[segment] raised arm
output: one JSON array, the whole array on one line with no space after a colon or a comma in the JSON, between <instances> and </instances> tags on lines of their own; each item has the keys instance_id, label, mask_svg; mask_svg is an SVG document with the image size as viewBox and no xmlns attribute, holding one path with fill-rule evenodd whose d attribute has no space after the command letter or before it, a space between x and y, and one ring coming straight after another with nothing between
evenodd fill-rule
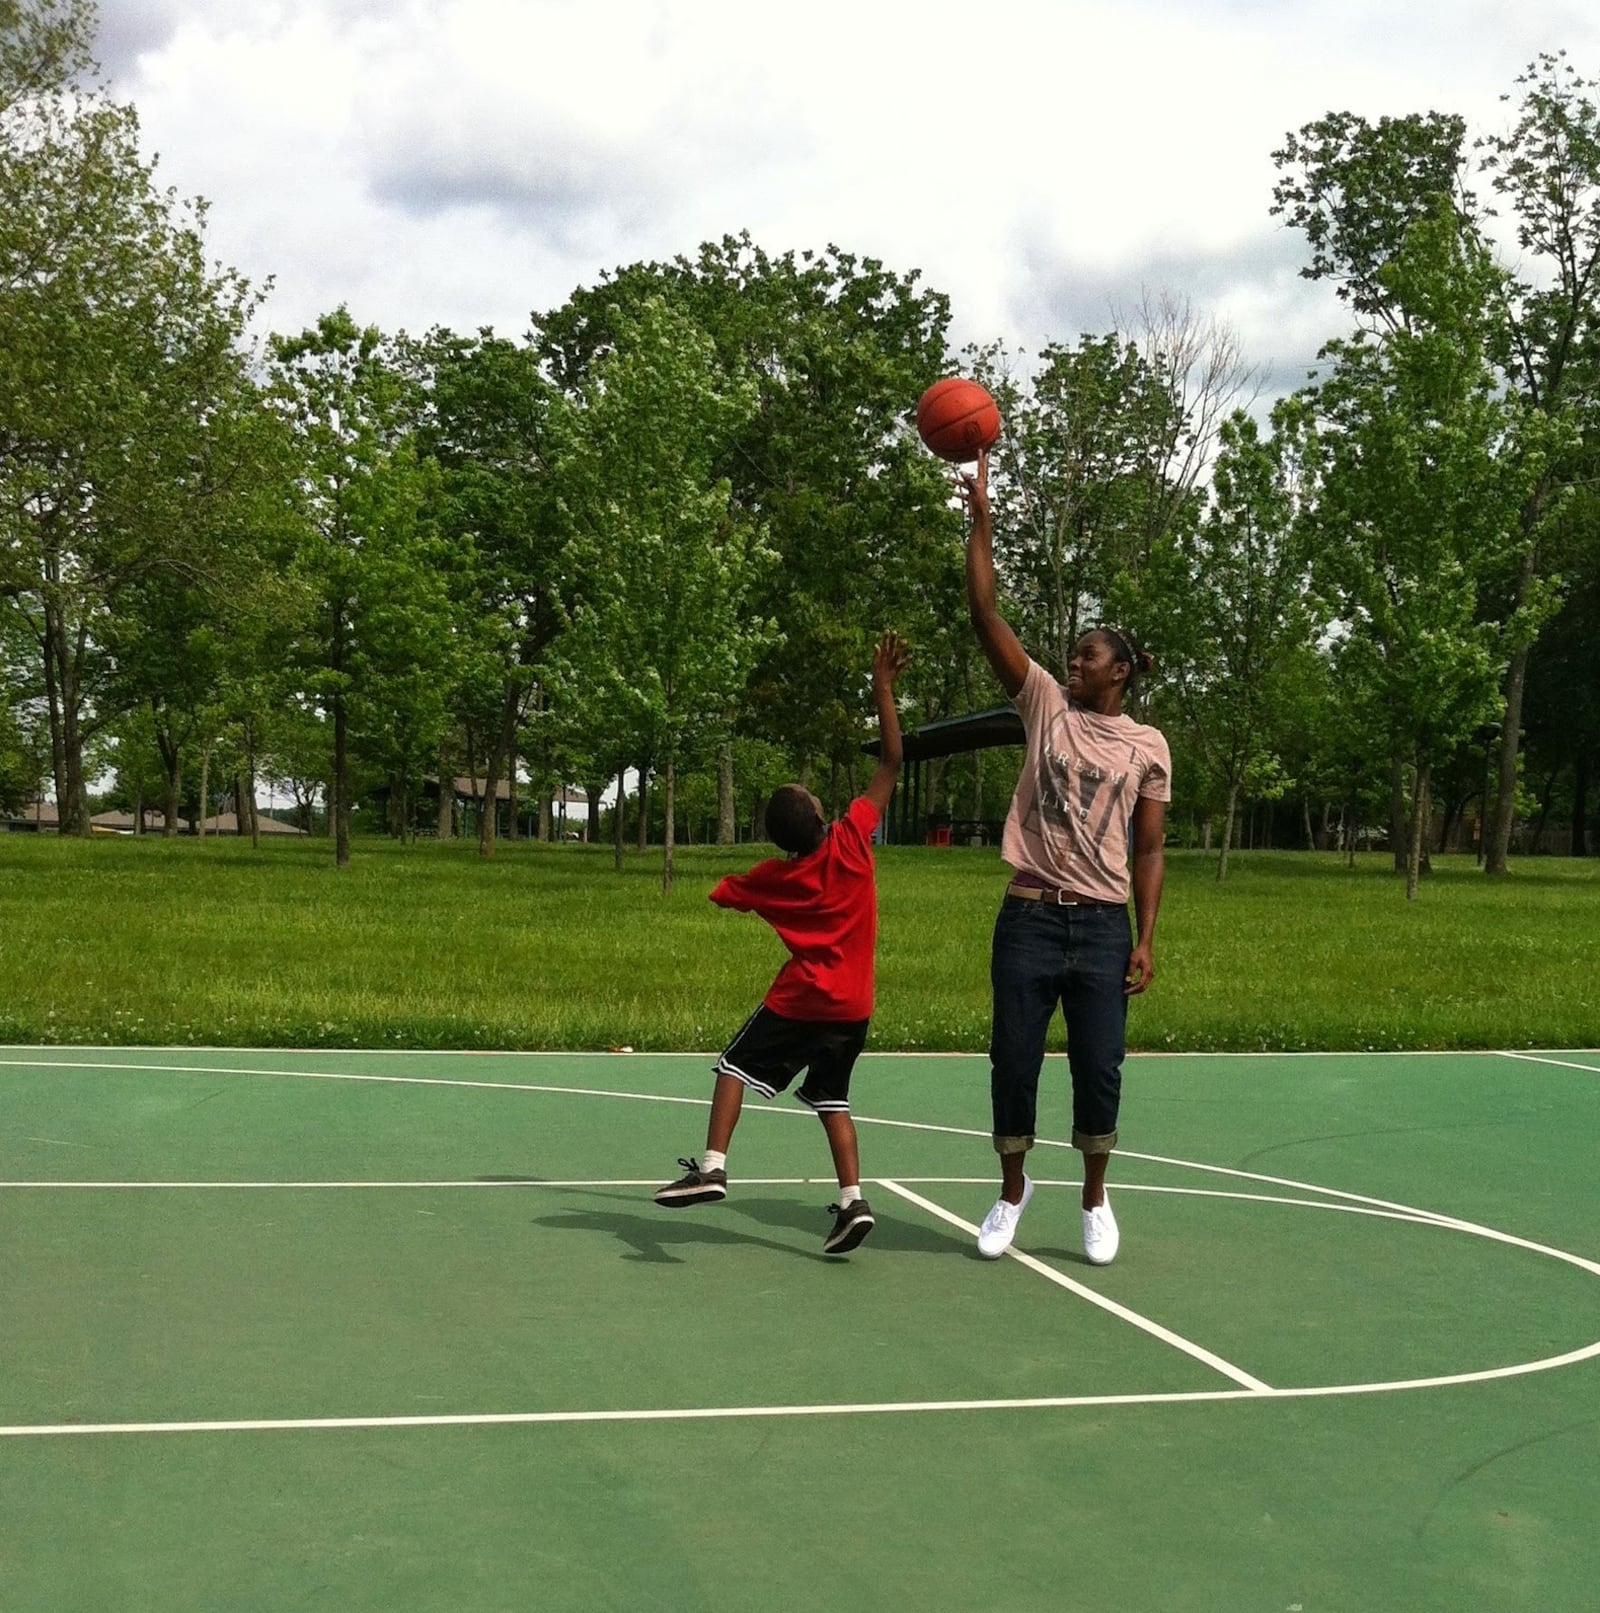
<instances>
[{"instance_id":1,"label":"raised arm","mask_svg":"<svg viewBox=\"0 0 1600 1613\"><path fill-rule=\"evenodd\" d=\"M997 609L997 587L992 548L992 525L987 486L988 460L986 452L979 457L977 478L962 473L960 477L968 505L972 525L966 552L965 574L970 616L985 655L1008 696L1014 698L1021 689L1028 673L1029 659L1014 631Z\"/></svg>"},{"instance_id":2,"label":"raised arm","mask_svg":"<svg viewBox=\"0 0 1600 1613\"><path fill-rule=\"evenodd\" d=\"M872 686L880 728L880 759L864 793L882 815L886 812L903 764L903 743L893 689L895 679L911 659L911 652L895 632L885 632L875 647L872 670Z\"/></svg>"}]
</instances>

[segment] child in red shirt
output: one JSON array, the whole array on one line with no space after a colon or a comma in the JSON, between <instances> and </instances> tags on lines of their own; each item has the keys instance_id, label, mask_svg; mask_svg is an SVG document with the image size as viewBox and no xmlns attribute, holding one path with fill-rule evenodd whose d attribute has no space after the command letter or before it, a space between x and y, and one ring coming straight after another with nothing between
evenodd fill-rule
<instances>
[{"instance_id":1,"label":"child in red shirt","mask_svg":"<svg viewBox=\"0 0 1600 1613\"><path fill-rule=\"evenodd\" d=\"M795 1097L819 1115L833 1158L841 1193L823 1252L842 1255L859 1246L875 1223L860 1189L857 1137L848 1102L850 1076L866 1039L872 1007L877 910L871 837L892 795L902 762L902 743L892 684L911 657L895 633L886 633L873 651L872 685L881 731L880 761L865 791L832 826L825 822L819 800L800 784L787 785L774 794L767 811L768 832L788 858L767 860L743 876L725 877L709 896L718 906L759 914L777 931L790 953L763 1002L719 1057L704 1160L680 1159L687 1174L655 1192L655 1203L671 1208L721 1201L727 1196L726 1155L747 1086L769 1100L806 1070Z\"/></svg>"}]
</instances>

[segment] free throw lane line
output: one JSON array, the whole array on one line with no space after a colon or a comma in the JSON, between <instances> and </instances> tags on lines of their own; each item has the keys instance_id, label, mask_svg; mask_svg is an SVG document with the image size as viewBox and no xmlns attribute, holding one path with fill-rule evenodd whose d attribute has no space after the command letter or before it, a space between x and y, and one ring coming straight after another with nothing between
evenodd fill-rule
<instances>
[{"instance_id":1,"label":"free throw lane line","mask_svg":"<svg viewBox=\"0 0 1600 1613\"><path fill-rule=\"evenodd\" d=\"M1498 1050L1498 1056L1526 1062L1530 1062L1583 1071L1592 1074L1600 1075L1600 1065L1579 1063L1572 1060L1556 1058L1547 1054L1537 1054L1516 1052L1508 1050Z\"/></svg>"},{"instance_id":2,"label":"free throw lane line","mask_svg":"<svg viewBox=\"0 0 1600 1613\"><path fill-rule=\"evenodd\" d=\"M1005 1251L1011 1258L1057 1285L1204 1364L1252 1392L1271 1393L1271 1386L1203 1347L1175 1333L1149 1318L1072 1279L1049 1265L1013 1247ZM976 1238L980 1228L894 1180L877 1178L883 1187L925 1211Z\"/></svg>"}]
</instances>

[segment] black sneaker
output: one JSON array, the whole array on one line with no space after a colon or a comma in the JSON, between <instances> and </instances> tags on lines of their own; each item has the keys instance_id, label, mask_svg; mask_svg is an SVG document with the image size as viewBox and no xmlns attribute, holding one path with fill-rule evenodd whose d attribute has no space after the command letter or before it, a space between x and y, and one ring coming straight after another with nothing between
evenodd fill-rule
<instances>
[{"instance_id":1,"label":"black sneaker","mask_svg":"<svg viewBox=\"0 0 1600 1613\"><path fill-rule=\"evenodd\" d=\"M658 1205L675 1208L721 1201L727 1197L727 1177L724 1169L703 1170L695 1159L680 1158L678 1163L685 1168L686 1174L677 1180L657 1190L653 1198Z\"/></svg>"},{"instance_id":2,"label":"black sneaker","mask_svg":"<svg viewBox=\"0 0 1600 1613\"><path fill-rule=\"evenodd\" d=\"M834 1228L824 1242L824 1254L841 1255L856 1249L870 1233L876 1222L865 1199L858 1199L847 1206L832 1205L830 1209L835 1218Z\"/></svg>"}]
</instances>

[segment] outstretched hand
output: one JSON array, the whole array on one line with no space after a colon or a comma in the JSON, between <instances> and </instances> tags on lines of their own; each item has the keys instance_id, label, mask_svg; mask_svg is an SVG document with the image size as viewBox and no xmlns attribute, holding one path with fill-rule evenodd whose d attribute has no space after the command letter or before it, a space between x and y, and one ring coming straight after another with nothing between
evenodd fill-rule
<instances>
[{"instance_id":1,"label":"outstretched hand","mask_svg":"<svg viewBox=\"0 0 1600 1613\"><path fill-rule=\"evenodd\" d=\"M912 660L912 650L896 632L889 630L882 635L874 648L872 668L872 675L875 682L892 685L895 679Z\"/></svg>"},{"instance_id":2,"label":"outstretched hand","mask_svg":"<svg viewBox=\"0 0 1600 1613\"><path fill-rule=\"evenodd\" d=\"M970 518L975 526L989 521L990 511L988 495L988 453L986 449L978 455L976 476L963 471L957 471L957 489L967 505Z\"/></svg>"}]
</instances>

